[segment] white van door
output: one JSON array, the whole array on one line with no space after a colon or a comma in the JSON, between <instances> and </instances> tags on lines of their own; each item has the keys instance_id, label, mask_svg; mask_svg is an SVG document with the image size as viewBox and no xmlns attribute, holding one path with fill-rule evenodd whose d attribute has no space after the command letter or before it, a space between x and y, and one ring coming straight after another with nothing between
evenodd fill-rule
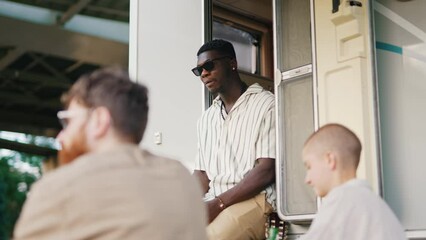
<instances>
[{"instance_id":1,"label":"white van door","mask_svg":"<svg viewBox=\"0 0 426 240\"><path fill-rule=\"evenodd\" d=\"M363 145L361 161L358 171L358 177L368 180L376 192L381 192L377 124L376 87L374 76L370 19L371 7L369 1L342 1L276 0L274 5L276 38L275 53L275 83L277 103L277 142L277 169L278 211L281 217L290 221L300 221L312 219L317 210L317 200L313 192L304 182L305 171L301 158L303 145L308 136L318 127L328 123L339 123L348 127L358 135Z\"/></svg>"},{"instance_id":2,"label":"white van door","mask_svg":"<svg viewBox=\"0 0 426 240\"><path fill-rule=\"evenodd\" d=\"M314 131L316 119L314 97L314 66L313 61L314 57L312 34L311 5L310 0L286 0L282 1L274 0L274 21L275 42L274 46L275 56L275 82L277 138L276 178L277 186L277 211L281 218L288 221L312 219L317 209L317 203L315 193L304 183L305 171L301 156L303 145L307 137Z\"/></svg>"}]
</instances>

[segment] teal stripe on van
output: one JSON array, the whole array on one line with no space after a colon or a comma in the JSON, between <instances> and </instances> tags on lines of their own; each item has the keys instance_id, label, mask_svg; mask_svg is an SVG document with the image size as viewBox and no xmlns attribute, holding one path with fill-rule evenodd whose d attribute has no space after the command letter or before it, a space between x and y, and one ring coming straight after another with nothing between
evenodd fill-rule
<instances>
[{"instance_id":1,"label":"teal stripe on van","mask_svg":"<svg viewBox=\"0 0 426 240\"><path fill-rule=\"evenodd\" d=\"M403 54L403 49L401 47L394 45L382 42L376 41L376 48L379 49L391 52L398 54Z\"/></svg>"}]
</instances>

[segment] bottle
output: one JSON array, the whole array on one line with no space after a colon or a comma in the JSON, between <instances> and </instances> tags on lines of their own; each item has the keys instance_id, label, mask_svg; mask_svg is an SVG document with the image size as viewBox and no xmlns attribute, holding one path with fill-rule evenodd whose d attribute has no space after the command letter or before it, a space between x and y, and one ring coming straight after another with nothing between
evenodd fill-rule
<instances>
[{"instance_id":1,"label":"bottle","mask_svg":"<svg viewBox=\"0 0 426 240\"><path fill-rule=\"evenodd\" d=\"M269 235L267 240L278 240L278 228L277 228L274 226L273 226L269 228Z\"/></svg>"}]
</instances>

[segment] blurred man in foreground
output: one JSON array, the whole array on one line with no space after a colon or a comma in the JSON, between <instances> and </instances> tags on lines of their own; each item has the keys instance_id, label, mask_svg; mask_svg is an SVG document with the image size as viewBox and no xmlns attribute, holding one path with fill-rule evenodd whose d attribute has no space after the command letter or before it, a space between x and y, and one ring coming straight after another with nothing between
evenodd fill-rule
<instances>
[{"instance_id":1,"label":"blurred man in foreground","mask_svg":"<svg viewBox=\"0 0 426 240\"><path fill-rule=\"evenodd\" d=\"M147 123L148 109L147 88L131 81L127 73L118 69L101 69L89 75L82 76L62 99L67 109L58 113L58 117L65 125L58 138L62 148L59 154L60 161L63 166L44 177L34 185L15 229L15 240L28 239L152 239L167 240L173 239L194 240L206 239L205 227L207 221L199 187L186 168L178 162L153 155L140 149L138 145L142 138Z\"/></svg>"}]
</instances>

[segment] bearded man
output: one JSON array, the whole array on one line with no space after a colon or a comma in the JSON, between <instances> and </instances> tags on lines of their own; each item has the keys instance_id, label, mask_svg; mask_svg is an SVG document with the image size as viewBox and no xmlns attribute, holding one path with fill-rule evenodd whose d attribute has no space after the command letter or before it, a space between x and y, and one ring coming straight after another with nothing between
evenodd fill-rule
<instances>
[{"instance_id":1,"label":"bearded man","mask_svg":"<svg viewBox=\"0 0 426 240\"><path fill-rule=\"evenodd\" d=\"M26 202L15 230L14 240L31 239L154 239L167 240L171 239L194 240L206 239L205 227L207 222L199 186L185 167L177 161L155 156L139 148L138 144L141 140L147 123L148 109L147 89L143 86L132 82L126 72L118 69L101 69L79 79L62 99L67 109L58 113L58 117L63 124L63 129L57 138L62 147L59 153L60 169L48 174L33 186Z\"/></svg>"}]
</instances>

